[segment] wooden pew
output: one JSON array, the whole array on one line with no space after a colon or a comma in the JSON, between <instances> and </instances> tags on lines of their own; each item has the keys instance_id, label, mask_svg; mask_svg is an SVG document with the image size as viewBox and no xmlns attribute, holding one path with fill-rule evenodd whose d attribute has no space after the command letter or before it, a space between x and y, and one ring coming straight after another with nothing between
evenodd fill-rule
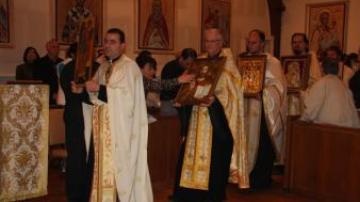
<instances>
[{"instance_id":1,"label":"wooden pew","mask_svg":"<svg viewBox=\"0 0 360 202\"><path fill-rule=\"evenodd\" d=\"M148 162L150 175L152 183L160 183L166 185L173 184L175 177L175 172L178 156L178 152L180 144L180 124L179 120L177 116L166 116L155 115L158 121L149 125L148 146Z\"/></svg>"},{"instance_id":2,"label":"wooden pew","mask_svg":"<svg viewBox=\"0 0 360 202\"><path fill-rule=\"evenodd\" d=\"M63 118L64 107L51 107L49 110L49 144L50 146L54 145L63 144L65 143L65 126Z\"/></svg>"},{"instance_id":3,"label":"wooden pew","mask_svg":"<svg viewBox=\"0 0 360 202\"><path fill-rule=\"evenodd\" d=\"M49 153L50 159L65 159L66 155L65 144L65 124L63 119L64 107L58 106L57 107L53 106L54 107L50 107L49 112Z\"/></svg>"},{"instance_id":4,"label":"wooden pew","mask_svg":"<svg viewBox=\"0 0 360 202\"><path fill-rule=\"evenodd\" d=\"M303 194L320 200L333 201L360 201L360 129L354 129L321 124L313 124L300 121L294 121L289 124L288 130L286 167L284 184L284 188L291 192Z\"/></svg>"}]
</instances>

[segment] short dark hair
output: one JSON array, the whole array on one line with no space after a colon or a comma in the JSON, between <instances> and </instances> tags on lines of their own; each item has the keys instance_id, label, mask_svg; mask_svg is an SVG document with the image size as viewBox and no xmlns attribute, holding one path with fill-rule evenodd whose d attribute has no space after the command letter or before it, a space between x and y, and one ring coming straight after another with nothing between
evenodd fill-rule
<instances>
[{"instance_id":1,"label":"short dark hair","mask_svg":"<svg viewBox=\"0 0 360 202\"><path fill-rule=\"evenodd\" d=\"M305 33L293 33L292 37L291 38L291 42L293 42L294 38L297 36L302 36L303 39L306 44L309 45L309 41Z\"/></svg>"},{"instance_id":2,"label":"short dark hair","mask_svg":"<svg viewBox=\"0 0 360 202\"><path fill-rule=\"evenodd\" d=\"M157 68L157 63L155 59L151 57L143 57L140 64L138 62L138 67L139 65L140 69L143 69L146 64L149 64L152 69L156 70Z\"/></svg>"},{"instance_id":3,"label":"short dark hair","mask_svg":"<svg viewBox=\"0 0 360 202\"><path fill-rule=\"evenodd\" d=\"M142 50L138 55L138 57L152 57L152 53L150 51L146 50Z\"/></svg>"},{"instance_id":4,"label":"short dark hair","mask_svg":"<svg viewBox=\"0 0 360 202\"><path fill-rule=\"evenodd\" d=\"M142 65L143 61L142 62L143 58L148 57L152 57L152 56L151 52L147 50L142 50L144 51L141 51L135 59L136 63L140 66Z\"/></svg>"},{"instance_id":5,"label":"short dark hair","mask_svg":"<svg viewBox=\"0 0 360 202\"><path fill-rule=\"evenodd\" d=\"M27 57L28 53L32 50L34 50L36 56L36 60L40 58L40 57L36 49L35 48L30 46L31 47L27 47L24 52L23 55L23 59L24 63L25 63L29 62L27 61Z\"/></svg>"},{"instance_id":6,"label":"short dark hair","mask_svg":"<svg viewBox=\"0 0 360 202\"><path fill-rule=\"evenodd\" d=\"M195 50L191 48L186 48L182 50L181 54L181 58L185 60L190 58L194 60L197 58L197 54Z\"/></svg>"},{"instance_id":7,"label":"short dark hair","mask_svg":"<svg viewBox=\"0 0 360 202\"><path fill-rule=\"evenodd\" d=\"M326 57L322 62L322 67L325 74L329 74L336 75L338 74L338 61L331 59Z\"/></svg>"},{"instance_id":8,"label":"short dark hair","mask_svg":"<svg viewBox=\"0 0 360 202\"><path fill-rule=\"evenodd\" d=\"M308 52L309 52L309 41L305 33L293 33L292 37L291 38L291 43L293 43L294 39L296 36L300 36L302 37L304 42L306 45L305 51Z\"/></svg>"},{"instance_id":9,"label":"short dark hair","mask_svg":"<svg viewBox=\"0 0 360 202\"><path fill-rule=\"evenodd\" d=\"M125 35L123 31L117 28L112 28L108 30L107 33L116 34L120 35L119 36L119 39L121 43L125 43Z\"/></svg>"},{"instance_id":10,"label":"short dark hair","mask_svg":"<svg viewBox=\"0 0 360 202\"><path fill-rule=\"evenodd\" d=\"M262 43L264 43L266 38L265 39L265 34L262 30L256 29L254 29L249 32L250 33L254 32L257 33Z\"/></svg>"},{"instance_id":11,"label":"short dark hair","mask_svg":"<svg viewBox=\"0 0 360 202\"><path fill-rule=\"evenodd\" d=\"M149 57L153 57L152 56L151 52L147 50L142 50L144 51L141 51L135 59L135 60L139 67L141 67L147 63L143 63L145 62L144 59L146 60L145 58Z\"/></svg>"}]
</instances>

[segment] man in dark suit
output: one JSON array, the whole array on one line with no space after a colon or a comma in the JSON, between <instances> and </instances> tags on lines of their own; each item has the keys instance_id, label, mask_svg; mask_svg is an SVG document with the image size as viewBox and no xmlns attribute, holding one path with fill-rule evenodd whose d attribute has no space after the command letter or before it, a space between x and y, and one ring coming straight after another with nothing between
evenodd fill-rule
<instances>
[{"instance_id":1,"label":"man in dark suit","mask_svg":"<svg viewBox=\"0 0 360 202\"><path fill-rule=\"evenodd\" d=\"M60 82L64 92L66 102L64 112L65 131L67 156L66 161L66 191L68 202L87 202L89 201L91 186L91 179L93 167L93 149L90 140L89 152L87 152L84 131L84 121L82 103L85 102L89 102L88 94L86 92L80 85L74 83L75 59L63 67L63 68L60 78ZM68 56L74 59L76 52L76 44L72 44L67 52ZM94 73L99 64L94 64Z\"/></svg>"},{"instance_id":2,"label":"man in dark suit","mask_svg":"<svg viewBox=\"0 0 360 202\"><path fill-rule=\"evenodd\" d=\"M43 83L48 84L50 89L49 98L50 105L55 105L56 103L56 98L58 90L58 77L56 73L56 65L62 61L62 59L58 57L59 53L59 46L57 42L53 39L46 43L47 55L43 56L45 57L40 58L38 62L35 65L33 74L35 80L41 80Z\"/></svg>"}]
</instances>

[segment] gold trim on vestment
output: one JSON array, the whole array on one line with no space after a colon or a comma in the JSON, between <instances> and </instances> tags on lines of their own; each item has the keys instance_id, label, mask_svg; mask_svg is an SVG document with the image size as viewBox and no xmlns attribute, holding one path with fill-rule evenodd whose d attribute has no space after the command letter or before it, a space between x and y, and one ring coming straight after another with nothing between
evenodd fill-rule
<instances>
[{"instance_id":1,"label":"gold trim on vestment","mask_svg":"<svg viewBox=\"0 0 360 202\"><path fill-rule=\"evenodd\" d=\"M111 138L109 120L108 109L106 105L96 106L95 105L93 115L93 135L94 153L95 157L92 187L91 197L90 202L116 202L117 198L114 174L114 168L112 156L112 142Z\"/></svg>"},{"instance_id":2,"label":"gold trim on vestment","mask_svg":"<svg viewBox=\"0 0 360 202\"><path fill-rule=\"evenodd\" d=\"M194 106L192 112L186 143L184 158L181 176L180 185L182 187L204 190L208 190L209 179L211 158L212 138L212 127L207 107Z\"/></svg>"},{"instance_id":3,"label":"gold trim on vestment","mask_svg":"<svg viewBox=\"0 0 360 202\"><path fill-rule=\"evenodd\" d=\"M247 143L247 138L244 129L244 105L242 83L242 79L240 74L237 69L230 49L223 49L220 55L227 58L221 75L216 86L214 93L216 97L220 102L224 110L230 130L232 134L234 142L233 153L231 162L231 166L236 173L236 180L240 187L245 188L249 188L249 177ZM208 138L212 137L211 123L208 112L204 111L204 116L199 118L202 113L203 108L194 106L191 117L187 140L185 147L184 161L181 176L180 186L197 189L208 190L209 176L212 141L196 142L196 145L204 144L209 149L208 164L204 164L208 168L202 168L203 171L201 180L195 178L196 175L200 170L194 167L196 159L190 154L199 155L195 151L200 149L194 146L194 140L200 141L202 138L193 137L191 136L202 135L206 133L211 134ZM202 128L204 124L210 126L207 128ZM207 57L207 55L201 56L199 57L202 58ZM203 125L200 125L196 122L202 122ZM198 134L194 134L196 130Z\"/></svg>"}]
</instances>

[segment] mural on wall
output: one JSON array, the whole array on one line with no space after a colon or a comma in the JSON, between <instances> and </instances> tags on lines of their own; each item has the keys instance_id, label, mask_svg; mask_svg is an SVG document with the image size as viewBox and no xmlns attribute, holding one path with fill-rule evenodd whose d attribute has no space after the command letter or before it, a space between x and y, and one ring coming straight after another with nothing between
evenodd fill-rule
<instances>
[{"instance_id":1,"label":"mural on wall","mask_svg":"<svg viewBox=\"0 0 360 202\"><path fill-rule=\"evenodd\" d=\"M230 0L203 0L202 3L202 7L201 30L201 51L205 50L204 35L204 30L208 28L215 27L220 28L223 34L224 40L224 47L230 47L230 31L231 5Z\"/></svg>"},{"instance_id":2,"label":"mural on wall","mask_svg":"<svg viewBox=\"0 0 360 202\"><path fill-rule=\"evenodd\" d=\"M102 0L56 0L56 37L57 41L61 44L70 44L76 41L79 33L81 22L83 20L90 17L93 17L95 22L95 37L94 44L100 47L102 40Z\"/></svg>"},{"instance_id":3,"label":"mural on wall","mask_svg":"<svg viewBox=\"0 0 360 202\"><path fill-rule=\"evenodd\" d=\"M310 43L310 49L316 52L320 57L320 54L330 46L337 46L344 50L345 27L346 17L346 8L347 4L344 2L336 2L332 3L310 4L307 5L307 33L309 37Z\"/></svg>"},{"instance_id":4,"label":"mural on wall","mask_svg":"<svg viewBox=\"0 0 360 202\"><path fill-rule=\"evenodd\" d=\"M138 17L138 49L143 49L166 50L174 50L174 23L175 15L174 8L175 4L174 0L139 0L138 7L139 16Z\"/></svg>"},{"instance_id":5,"label":"mural on wall","mask_svg":"<svg viewBox=\"0 0 360 202\"><path fill-rule=\"evenodd\" d=\"M11 45L11 17L13 16L9 16L12 14L10 3L11 3L10 0L0 0L0 47L10 47Z\"/></svg>"}]
</instances>

